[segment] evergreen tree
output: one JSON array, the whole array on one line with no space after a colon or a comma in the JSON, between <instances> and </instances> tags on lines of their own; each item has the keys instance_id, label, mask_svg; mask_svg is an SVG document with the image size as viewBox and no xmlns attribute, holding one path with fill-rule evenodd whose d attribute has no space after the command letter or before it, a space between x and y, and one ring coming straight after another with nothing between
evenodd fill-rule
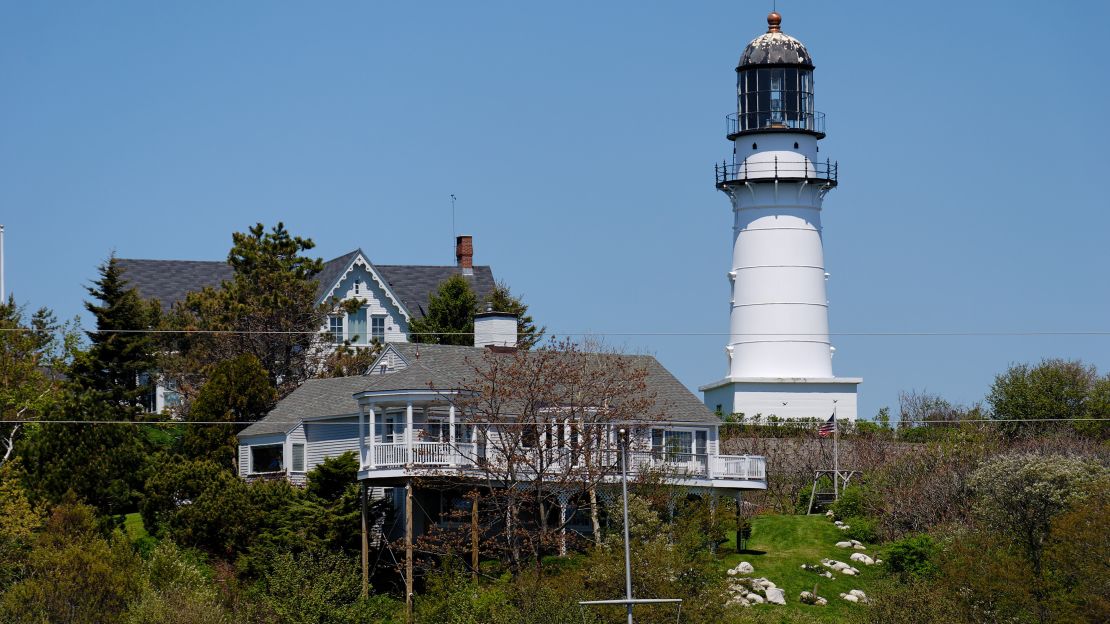
<instances>
[{"instance_id":1,"label":"evergreen tree","mask_svg":"<svg viewBox=\"0 0 1110 624\"><path fill-rule=\"evenodd\" d=\"M149 375L154 366L154 342L147 331L159 321L157 304L144 303L122 278L116 259L112 257L100 267L100 278L88 289L93 298L85 306L96 318L98 332L88 332L91 347L77 355L66 381L62 398L41 423L28 431L23 450L27 480L37 495L53 502L61 501L70 490L104 514L120 514L132 508L141 481L139 476L145 457L142 432L136 424L108 424L103 421L138 421L142 412L142 398L149 389ZM90 421L85 424L49 421Z\"/></svg>"},{"instance_id":2,"label":"evergreen tree","mask_svg":"<svg viewBox=\"0 0 1110 624\"><path fill-rule=\"evenodd\" d=\"M474 316L478 301L476 295L466 279L460 275L454 275L442 282L430 298L427 314L422 319L414 319L410 324L410 337L415 342L434 344L463 345L473 345Z\"/></svg>"},{"instance_id":3,"label":"evergreen tree","mask_svg":"<svg viewBox=\"0 0 1110 624\"><path fill-rule=\"evenodd\" d=\"M274 404L275 393L269 382L266 371L256 357L250 354L245 354L216 365L208 380L199 392L188 413L188 420L196 422L214 422L243 423L253 421L264 416ZM182 442L183 451L190 459L209 460L233 470L237 468L237 434L243 427L218 424L209 425L195 424L187 427Z\"/></svg>"},{"instance_id":4,"label":"evergreen tree","mask_svg":"<svg viewBox=\"0 0 1110 624\"><path fill-rule=\"evenodd\" d=\"M198 293L191 293L175 310L169 325L174 329L215 331L228 333L176 335L167 349L175 354L164 361L168 373L188 398L204 384L216 364L246 354L253 355L267 372L271 383L281 398L306 379L315 376L317 360L312 354L327 312L325 307L317 304L317 275L323 268L322 260L302 255L315 246L312 240L294 236L280 222L269 231L259 222L245 233L235 232L227 261L234 270L233 277L218 288L207 288Z\"/></svg>"},{"instance_id":5,"label":"evergreen tree","mask_svg":"<svg viewBox=\"0 0 1110 624\"><path fill-rule=\"evenodd\" d=\"M487 298L486 303L492 311L509 313L514 314L517 318L518 331L517 342L518 347L527 350L535 346L542 338L546 331L546 327L537 327L528 312L528 306L518 297L513 295L507 285L503 282L499 282Z\"/></svg>"}]
</instances>

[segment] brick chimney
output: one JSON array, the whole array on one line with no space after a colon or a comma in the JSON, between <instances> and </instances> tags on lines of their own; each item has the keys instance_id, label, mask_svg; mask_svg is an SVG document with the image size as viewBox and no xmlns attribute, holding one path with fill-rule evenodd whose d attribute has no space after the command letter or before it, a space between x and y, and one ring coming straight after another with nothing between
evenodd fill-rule
<instances>
[{"instance_id":1,"label":"brick chimney","mask_svg":"<svg viewBox=\"0 0 1110 624\"><path fill-rule=\"evenodd\" d=\"M457 265L463 275L473 275L473 245L472 236L468 235L461 235L456 237L456 255Z\"/></svg>"}]
</instances>

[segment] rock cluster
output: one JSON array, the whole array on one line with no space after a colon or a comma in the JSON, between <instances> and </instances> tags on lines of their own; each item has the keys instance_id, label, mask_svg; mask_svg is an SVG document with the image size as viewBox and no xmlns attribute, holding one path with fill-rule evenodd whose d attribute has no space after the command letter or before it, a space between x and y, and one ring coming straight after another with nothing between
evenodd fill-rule
<instances>
[{"instance_id":1,"label":"rock cluster","mask_svg":"<svg viewBox=\"0 0 1110 624\"><path fill-rule=\"evenodd\" d=\"M859 570L846 563L829 559L822 559L821 563L832 570L848 576L854 576L859 574Z\"/></svg>"},{"instance_id":2,"label":"rock cluster","mask_svg":"<svg viewBox=\"0 0 1110 624\"><path fill-rule=\"evenodd\" d=\"M853 589L846 593L841 593L839 597L849 602L858 603L868 603L868 598L862 590L857 589Z\"/></svg>"},{"instance_id":3,"label":"rock cluster","mask_svg":"<svg viewBox=\"0 0 1110 624\"><path fill-rule=\"evenodd\" d=\"M808 591L801 592L799 600L804 604L808 604L818 606L823 606L827 605L827 599L816 595Z\"/></svg>"},{"instance_id":4,"label":"rock cluster","mask_svg":"<svg viewBox=\"0 0 1110 624\"><path fill-rule=\"evenodd\" d=\"M776 586L773 582L765 578L738 577L731 580L728 589L731 595L726 605L733 605L748 606L765 603L782 605L786 604L784 591ZM755 570L749 562L742 562L728 571L729 576L735 576L741 573L750 573Z\"/></svg>"},{"instance_id":5,"label":"rock cluster","mask_svg":"<svg viewBox=\"0 0 1110 624\"><path fill-rule=\"evenodd\" d=\"M853 553L850 557L851 561L862 563L865 565L873 565L882 563L882 559L874 559L862 553Z\"/></svg>"},{"instance_id":6,"label":"rock cluster","mask_svg":"<svg viewBox=\"0 0 1110 624\"><path fill-rule=\"evenodd\" d=\"M832 574L829 570L822 569L820 566L816 565L806 564L802 564L800 569L806 570L827 578L832 579L834 578Z\"/></svg>"},{"instance_id":7,"label":"rock cluster","mask_svg":"<svg viewBox=\"0 0 1110 624\"><path fill-rule=\"evenodd\" d=\"M841 548L852 548L858 550L866 550L866 546L860 542L856 540L848 540L846 541L841 541L836 543L835 546Z\"/></svg>"}]
</instances>

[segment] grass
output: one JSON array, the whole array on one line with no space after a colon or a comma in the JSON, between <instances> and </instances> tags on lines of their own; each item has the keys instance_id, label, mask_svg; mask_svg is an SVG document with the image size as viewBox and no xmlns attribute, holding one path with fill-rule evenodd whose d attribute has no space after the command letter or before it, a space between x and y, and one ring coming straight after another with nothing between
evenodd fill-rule
<instances>
[{"instance_id":1,"label":"grass","mask_svg":"<svg viewBox=\"0 0 1110 624\"><path fill-rule=\"evenodd\" d=\"M859 589L869 594L881 575L877 566L867 566L849 561L850 554L860 551L835 547L835 543L845 539L842 532L823 516L766 515L754 517L751 539L747 542L748 549L741 554L735 552L734 534L722 548L721 571L732 568L742 561L750 562L756 571L750 576L767 578L785 591L787 606L755 605L752 609L780 612L785 616L792 613L803 614L832 622L841 620L848 614L856 612L865 607L842 600L838 595L853 589ZM819 576L800 567L804 563L820 565L822 557L852 563L861 573L853 577L833 572L834 580ZM802 604L799 599L801 591L812 591L816 583L819 595L828 599L828 605L823 607ZM873 546L868 545L868 550L864 552L873 558L878 557Z\"/></svg>"},{"instance_id":2,"label":"grass","mask_svg":"<svg viewBox=\"0 0 1110 624\"><path fill-rule=\"evenodd\" d=\"M150 535L146 529L144 523L140 514L136 512L124 515L123 531L133 545L142 553L148 553L154 546L157 542L157 539Z\"/></svg>"}]
</instances>

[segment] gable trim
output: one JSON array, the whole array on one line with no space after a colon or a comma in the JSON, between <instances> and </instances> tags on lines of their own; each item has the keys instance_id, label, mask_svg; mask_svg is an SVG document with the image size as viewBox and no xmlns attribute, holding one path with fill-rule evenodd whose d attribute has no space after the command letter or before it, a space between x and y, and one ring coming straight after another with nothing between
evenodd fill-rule
<instances>
[{"instance_id":1,"label":"gable trim","mask_svg":"<svg viewBox=\"0 0 1110 624\"><path fill-rule=\"evenodd\" d=\"M320 303L324 303L335 296L335 292L356 266L361 264L367 271L388 298L398 309L405 318L406 322L411 322L412 315L400 298L392 289L370 261L366 257L362 250L358 249L355 255L348 263L344 270L324 294Z\"/></svg>"}]
</instances>

